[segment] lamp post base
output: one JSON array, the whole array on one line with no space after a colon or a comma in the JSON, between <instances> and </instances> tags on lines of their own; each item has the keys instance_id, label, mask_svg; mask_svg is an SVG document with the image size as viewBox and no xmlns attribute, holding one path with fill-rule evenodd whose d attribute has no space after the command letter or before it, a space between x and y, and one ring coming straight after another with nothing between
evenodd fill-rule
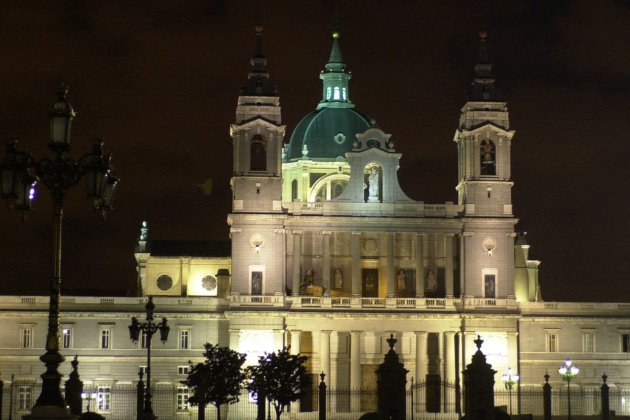
<instances>
[{"instance_id":1,"label":"lamp post base","mask_svg":"<svg viewBox=\"0 0 630 420\"><path fill-rule=\"evenodd\" d=\"M26 415L22 416L22 420L74 420L78 419L78 416L71 414L68 407L62 406L49 406L42 405L33 407L31 414Z\"/></svg>"}]
</instances>

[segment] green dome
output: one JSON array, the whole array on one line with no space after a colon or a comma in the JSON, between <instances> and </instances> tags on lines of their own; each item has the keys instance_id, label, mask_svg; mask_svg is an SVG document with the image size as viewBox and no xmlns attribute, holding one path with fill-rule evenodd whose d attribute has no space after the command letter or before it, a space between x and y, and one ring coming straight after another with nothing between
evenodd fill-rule
<instances>
[{"instance_id":1,"label":"green dome","mask_svg":"<svg viewBox=\"0 0 630 420\"><path fill-rule=\"evenodd\" d=\"M333 32L333 43L328 62L320 75L322 82L322 99L319 103L316 110L306 116L299 122L291 136L285 157L286 161L295 161L303 158L313 160L324 161L345 160L345 154L351 150L357 133L361 133L375 125L371 119L355 110L355 106L350 99L349 81L351 77L343 60L339 43L339 32Z\"/></svg>"},{"instance_id":2,"label":"green dome","mask_svg":"<svg viewBox=\"0 0 630 420\"><path fill-rule=\"evenodd\" d=\"M357 133L363 132L372 126L371 119L352 108L321 108L305 116L297 125L291 136L286 156L287 161L303 159L303 150L308 151L306 158L312 160L321 160L328 161L340 158L345 159L345 153L351 151Z\"/></svg>"}]
</instances>

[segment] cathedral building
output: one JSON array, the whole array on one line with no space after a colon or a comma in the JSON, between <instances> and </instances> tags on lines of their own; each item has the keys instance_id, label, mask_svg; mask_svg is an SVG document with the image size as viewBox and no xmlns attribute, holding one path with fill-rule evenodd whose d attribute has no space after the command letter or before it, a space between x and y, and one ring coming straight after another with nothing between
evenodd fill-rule
<instances>
[{"instance_id":1,"label":"cathedral building","mask_svg":"<svg viewBox=\"0 0 630 420\"><path fill-rule=\"evenodd\" d=\"M568 356L583 369L574 385L597 389L605 372L612 387L630 387L630 304L543 302L538 281L539 261L529 259L529 244L517 231L512 199L511 152L515 132L510 126L508 105L496 86L483 35L480 40L480 53L466 101L454 121L453 153L457 153L457 202L427 203L408 197L399 185L398 170L405 147L397 147L396 136L357 108L351 96L350 75L342 55L339 33L333 33L331 53L320 74L322 99L287 135L276 86L267 70L262 45L262 28L258 28L249 74L238 97L234 122L228 127L233 142L232 211L228 216L230 242L195 242L151 241L149 225L144 224L135 250L140 297L61 297L62 354L79 356L82 380L101 393L135 386L137 369L145 365L146 351L129 340L127 328L132 316L141 316L148 296L153 296L157 315L168 317L172 336L164 345L154 344L151 373L157 388L173 389L172 412L183 411L179 396L187 392L178 382L186 376L188 361L200 358L204 342L217 343L248 354L247 363L255 363L258 356L285 346L308 356L308 369L314 378L322 371L330 388L363 389L376 387L376 368L389 348L385 340L392 334L397 338L396 351L416 383L435 382L461 384L461 373L476 349L473 341L478 334L484 339L483 351L496 372L495 385L502 386L501 376L509 367L520 373L520 389L539 389L549 371L553 387L565 386L556 371ZM46 329L47 297L0 297L0 372L4 381L13 372L17 385L34 383L43 367L39 361ZM455 414L454 396L445 394L439 403L441 412ZM112 400L99 411L114 414L117 401ZM630 407L619 406L618 412L630 411Z\"/></svg>"}]
</instances>

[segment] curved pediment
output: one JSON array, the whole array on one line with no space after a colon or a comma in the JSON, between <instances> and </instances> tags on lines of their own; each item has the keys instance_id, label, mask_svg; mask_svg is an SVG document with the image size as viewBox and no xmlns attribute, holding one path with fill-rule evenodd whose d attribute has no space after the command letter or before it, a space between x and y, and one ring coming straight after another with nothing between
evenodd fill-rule
<instances>
[{"instance_id":1,"label":"curved pediment","mask_svg":"<svg viewBox=\"0 0 630 420\"><path fill-rule=\"evenodd\" d=\"M361 203L410 203L414 202L404 193L400 187L397 176L401 154L394 151L393 143L390 139L390 135L377 128L371 128L357 135L353 151L346 154L350 168L350 177L347 188L335 201L343 201Z\"/></svg>"}]
</instances>

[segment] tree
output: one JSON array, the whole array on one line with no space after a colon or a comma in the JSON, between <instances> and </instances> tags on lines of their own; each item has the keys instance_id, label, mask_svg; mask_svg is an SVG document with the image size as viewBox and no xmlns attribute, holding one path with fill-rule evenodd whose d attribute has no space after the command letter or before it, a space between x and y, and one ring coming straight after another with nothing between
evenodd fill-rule
<instances>
[{"instance_id":1,"label":"tree","mask_svg":"<svg viewBox=\"0 0 630 420\"><path fill-rule=\"evenodd\" d=\"M249 382L247 388L250 392L254 392L259 395L263 395L273 404L276 414L276 418L279 420L281 415L290 403L299 399L301 395L302 388L308 383L309 379L306 368L304 365L308 357L301 355L290 354L288 348L284 347L283 349L273 353L269 353L259 357L258 365L254 366L248 367L247 372L249 378Z\"/></svg>"},{"instance_id":2,"label":"tree","mask_svg":"<svg viewBox=\"0 0 630 420\"><path fill-rule=\"evenodd\" d=\"M246 376L242 367L247 356L226 347L205 343L203 356L206 360L195 365L190 362L191 367L187 379L180 382L190 388L191 394L188 401L193 405L199 405L198 419L203 420L205 416L205 407L209 402L217 407L217 419L220 419L221 406L225 404L232 404L238 402L242 383Z\"/></svg>"}]
</instances>

